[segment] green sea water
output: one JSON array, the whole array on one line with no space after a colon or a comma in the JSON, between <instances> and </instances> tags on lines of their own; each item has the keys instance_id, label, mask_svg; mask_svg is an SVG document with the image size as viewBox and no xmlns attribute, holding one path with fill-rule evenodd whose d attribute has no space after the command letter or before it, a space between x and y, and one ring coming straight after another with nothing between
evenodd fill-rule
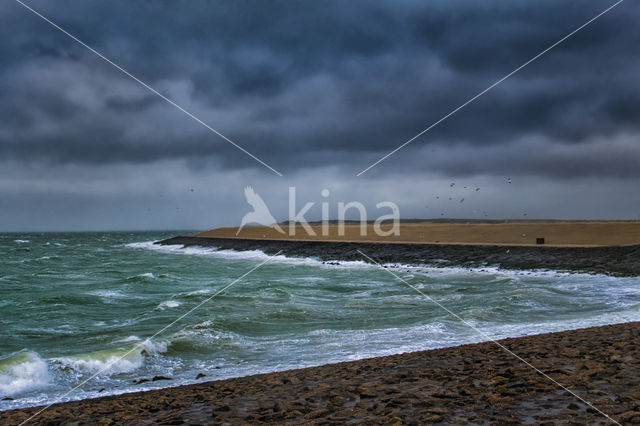
<instances>
[{"instance_id":1,"label":"green sea water","mask_svg":"<svg viewBox=\"0 0 640 426\"><path fill-rule=\"evenodd\" d=\"M435 265L387 265L412 285L487 335L482 335L381 268L367 263L337 260L337 264L328 264L312 258L270 257L259 251L238 251L209 248L153 245L155 241L179 234L175 231L160 233L84 233L0 234L0 400L0 410L246 375L480 341L597 325L640 320L640 279L550 271L501 270L496 268L440 268ZM234 283L240 277L269 258L269 262ZM202 305L181 320L174 321L205 301ZM162 376L171 380L144 380ZM233 283L231 287L214 297L221 289Z\"/></svg>"}]
</instances>

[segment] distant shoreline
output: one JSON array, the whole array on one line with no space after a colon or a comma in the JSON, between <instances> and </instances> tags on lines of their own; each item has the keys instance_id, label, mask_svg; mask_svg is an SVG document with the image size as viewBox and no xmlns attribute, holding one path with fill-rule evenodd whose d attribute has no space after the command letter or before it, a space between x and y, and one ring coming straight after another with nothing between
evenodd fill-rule
<instances>
[{"instance_id":1,"label":"distant shoreline","mask_svg":"<svg viewBox=\"0 0 640 426\"><path fill-rule=\"evenodd\" d=\"M309 223L310 234L304 227L299 225L291 229L287 223L279 224L284 234L271 227L263 226L245 226L240 231L235 227L224 227L201 232L196 237L290 241L368 242L418 244L464 245L513 246L593 247L606 246L627 246L640 244L640 221L528 221L520 220L504 221L440 220L422 221L414 219L400 221L396 235L380 235L380 230L388 232L392 229L391 223L382 223L378 228L371 222L364 223L364 233L361 225L346 221L342 229L333 222L329 222L325 228L317 222Z\"/></svg>"},{"instance_id":2,"label":"distant shoreline","mask_svg":"<svg viewBox=\"0 0 640 426\"><path fill-rule=\"evenodd\" d=\"M572 423L607 424L607 418L491 341L452 347L394 355L162 389L55 404L33 419L29 424L106 423L129 424L147 422L162 424L315 423L335 422L378 423L525 423L568 422ZM619 422L634 423L640 421L637 401L640 382L637 375L640 357L640 323L634 322L500 340L502 346L512 351ZM17 425L37 412L40 406L0 412L0 421Z\"/></svg>"},{"instance_id":3,"label":"distant shoreline","mask_svg":"<svg viewBox=\"0 0 640 426\"><path fill-rule=\"evenodd\" d=\"M364 242L301 241L227 238L215 238L192 236L179 236L157 242L156 244L213 247L220 249L247 250L259 250L271 255L278 253L292 257L312 257L329 262L366 260L359 251L381 263L424 265L443 267L471 267L478 268L493 266L509 269L546 269L605 274L616 276L640 276L640 245L628 246L596 247L499 246L485 245L446 245Z\"/></svg>"}]
</instances>

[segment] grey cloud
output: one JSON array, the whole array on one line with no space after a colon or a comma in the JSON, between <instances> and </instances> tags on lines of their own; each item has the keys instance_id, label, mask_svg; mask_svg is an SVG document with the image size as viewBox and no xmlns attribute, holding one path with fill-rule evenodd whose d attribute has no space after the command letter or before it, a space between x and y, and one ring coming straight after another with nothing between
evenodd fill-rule
<instances>
[{"instance_id":1,"label":"grey cloud","mask_svg":"<svg viewBox=\"0 0 640 426\"><path fill-rule=\"evenodd\" d=\"M33 6L144 80L161 89L210 124L280 170L290 172L332 164L354 173L412 136L610 4L602 0L585 5L576 1L510 2L481 4L472 1L450 2L261 2L69 2L61 9L46 1L33 1ZM195 167L210 158L226 169L261 167L245 156L16 4L4 3L0 9L7 22L0 29L4 42L0 49L0 110L5 122L0 133L0 155L19 161L90 164L146 163L183 158ZM518 157L519 170L554 178L567 177L562 161L542 161L527 154L526 137L545 139L550 157L565 152L564 145L579 150L598 140L600 151L606 153L607 139L640 132L637 46L640 39L636 24L640 7L629 1L619 7L408 147L408 156L420 156L413 165L418 174L429 161L422 148L431 145L469 152L432 167L444 174L500 174L506 169L479 154L483 151L522 152ZM576 168L572 176L615 173L613 167L598 167L599 155L590 156L587 167ZM390 160L378 172L406 172L406 162ZM627 166L627 175L640 175Z\"/></svg>"}]
</instances>

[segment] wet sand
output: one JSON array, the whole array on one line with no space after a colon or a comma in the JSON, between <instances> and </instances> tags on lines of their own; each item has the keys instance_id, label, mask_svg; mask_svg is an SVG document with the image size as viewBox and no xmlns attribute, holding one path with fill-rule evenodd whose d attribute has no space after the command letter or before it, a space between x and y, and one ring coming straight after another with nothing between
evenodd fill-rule
<instances>
[{"instance_id":1,"label":"wet sand","mask_svg":"<svg viewBox=\"0 0 640 426\"><path fill-rule=\"evenodd\" d=\"M416 264L424 264L440 267L480 267L495 266L510 269L549 269L593 273L600 273L618 276L640 276L640 245L628 246L578 247L515 246L420 244L369 242L342 242L233 239L229 238L192 237L173 237L157 244L173 244L189 246L216 247L220 249L249 250L259 250L272 255L280 252L285 255L293 257L315 257L328 262L338 262L348 260L368 261L361 252L381 263Z\"/></svg>"},{"instance_id":2,"label":"wet sand","mask_svg":"<svg viewBox=\"0 0 640 426\"><path fill-rule=\"evenodd\" d=\"M491 342L475 344L246 377L54 405L34 419L32 424L256 424L260 423L281 424L408 424L443 423L458 424L517 423L612 424L610 420ZM503 340L499 342L620 423L640 423L640 323L636 322ZM37 408L0 412L0 424L16 424L27 419Z\"/></svg>"},{"instance_id":3,"label":"wet sand","mask_svg":"<svg viewBox=\"0 0 640 426\"><path fill-rule=\"evenodd\" d=\"M367 224L364 233L360 225L346 224L342 236L338 225L329 225L324 231L321 225L312 224L311 229L316 235L310 235L300 226L295 227L292 234L287 225L280 225L285 234L279 232L272 227L245 226L236 237L237 227L218 228L200 233L198 237L312 241L355 242L374 242L428 244L496 245L513 246L536 246L538 238L544 238L546 246L568 246L579 247L640 245L640 221L525 221L521 220L499 221L480 221L450 220L428 221L415 220L400 223L399 235L379 236L371 223ZM391 230L391 224L382 224L379 229L386 231Z\"/></svg>"}]
</instances>

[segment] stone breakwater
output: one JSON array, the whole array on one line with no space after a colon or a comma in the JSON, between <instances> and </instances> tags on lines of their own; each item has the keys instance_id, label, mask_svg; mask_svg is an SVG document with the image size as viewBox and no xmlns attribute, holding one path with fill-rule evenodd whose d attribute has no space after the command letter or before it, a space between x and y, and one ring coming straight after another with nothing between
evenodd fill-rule
<instances>
[{"instance_id":1,"label":"stone breakwater","mask_svg":"<svg viewBox=\"0 0 640 426\"><path fill-rule=\"evenodd\" d=\"M529 246L451 245L384 243L262 240L179 236L158 242L157 244L211 247L222 249L247 250L260 250L267 254L274 254L280 251L283 255L295 257L313 257L328 261L342 261L365 260L359 250L381 263L418 264L447 267L471 267L496 266L508 269L547 269L606 274L617 276L640 276L640 245L599 247L541 247Z\"/></svg>"}]
</instances>

